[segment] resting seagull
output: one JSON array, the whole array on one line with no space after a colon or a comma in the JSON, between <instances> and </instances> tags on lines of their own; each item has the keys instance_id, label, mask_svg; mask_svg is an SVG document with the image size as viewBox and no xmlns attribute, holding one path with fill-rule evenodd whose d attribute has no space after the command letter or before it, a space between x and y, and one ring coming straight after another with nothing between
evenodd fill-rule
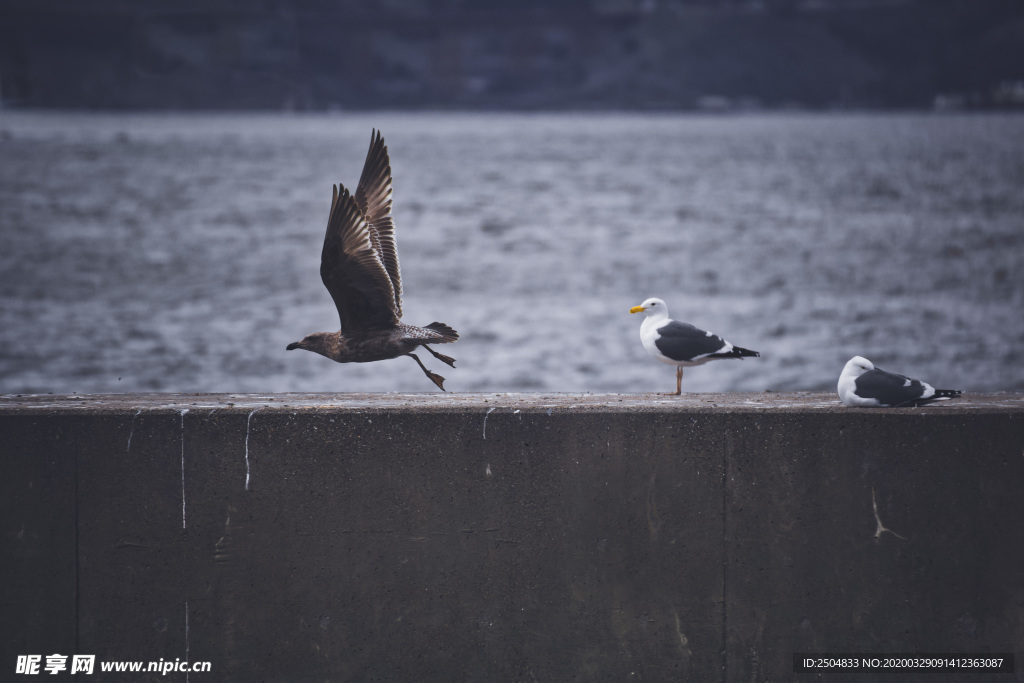
<instances>
[{"instance_id":1,"label":"resting seagull","mask_svg":"<svg viewBox=\"0 0 1024 683\"><path fill-rule=\"evenodd\" d=\"M379 132L373 131L365 164L354 196L343 186L334 187L330 214L321 257L321 279L334 300L340 319L341 330L337 332L317 332L287 346L287 350L303 349L317 353L340 363L386 360L404 355L411 356L434 384L443 391L444 378L428 370L413 352L419 345L453 368L455 359L432 350L427 344L455 342L459 336L455 329L437 321L421 328L400 322L402 287L391 210L392 181L388 151Z\"/></svg>"},{"instance_id":2,"label":"resting seagull","mask_svg":"<svg viewBox=\"0 0 1024 683\"><path fill-rule=\"evenodd\" d=\"M640 336L643 346L652 357L664 363L677 366L677 388L674 395L680 395L684 368L702 365L712 360L729 358L760 357L758 352L735 346L718 336L689 324L670 319L665 302L657 298L649 298L640 305L631 308L630 313L645 313L645 318L640 329Z\"/></svg>"},{"instance_id":3,"label":"resting seagull","mask_svg":"<svg viewBox=\"0 0 1024 683\"><path fill-rule=\"evenodd\" d=\"M838 382L838 392L841 402L847 406L880 406L885 407L916 406L960 396L963 391L955 390L936 389L924 382L877 368L868 360L856 355L846 363Z\"/></svg>"}]
</instances>

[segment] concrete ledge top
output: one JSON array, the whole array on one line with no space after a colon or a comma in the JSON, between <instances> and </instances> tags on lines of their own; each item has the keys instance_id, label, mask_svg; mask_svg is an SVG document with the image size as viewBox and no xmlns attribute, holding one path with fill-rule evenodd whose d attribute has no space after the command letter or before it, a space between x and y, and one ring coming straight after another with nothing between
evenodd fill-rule
<instances>
[{"instance_id":1,"label":"concrete ledge top","mask_svg":"<svg viewBox=\"0 0 1024 683\"><path fill-rule=\"evenodd\" d=\"M244 412L259 410L299 412L376 412L399 411L455 413L501 410L550 413L555 412L611 413L634 412L686 413L699 412L845 412L942 414L1013 413L1024 414L1024 393L966 394L961 398L939 402L918 408L849 408L841 405L833 392L696 393L673 396L650 394L530 393L439 393L329 393L237 394L185 394L163 393L55 395L0 395L0 415L51 413L120 413L144 410L148 412L217 411Z\"/></svg>"}]
</instances>

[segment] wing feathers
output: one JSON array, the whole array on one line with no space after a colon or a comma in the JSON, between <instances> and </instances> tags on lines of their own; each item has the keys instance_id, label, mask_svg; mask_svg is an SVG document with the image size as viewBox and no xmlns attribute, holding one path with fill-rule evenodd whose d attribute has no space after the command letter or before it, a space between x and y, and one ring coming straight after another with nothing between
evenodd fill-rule
<instances>
[{"instance_id":1,"label":"wing feathers","mask_svg":"<svg viewBox=\"0 0 1024 683\"><path fill-rule=\"evenodd\" d=\"M855 379L856 393L859 397L876 399L883 405L898 406L924 398L924 394L932 388L918 380L895 373L885 371L879 368L875 368L864 373Z\"/></svg>"},{"instance_id":2,"label":"wing feathers","mask_svg":"<svg viewBox=\"0 0 1024 683\"><path fill-rule=\"evenodd\" d=\"M343 331L351 333L360 329L395 325L400 317L396 309L394 288L371 237L372 231L353 197L343 185L333 189L332 208L328 223L321 259L321 277L337 307Z\"/></svg>"},{"instance_id":3,"label":"wing feathers","mask_svg":"<svg viewBox=\"0 0 1024 683\"><path fill-rule=\"evenodd\" d=\"M673 320L657 329L659 337L655 341L655 345L663 355L675 361L696 361L706 356L721 352L725 349L731 348L724 339L688 324Z\"/></svg>"},{"instance_id":4,"label":"wing feathers","mask_svg":"<svg viewBox=\"0 0 1024 683\"><path fill-rule=\"evenodd\" d=\"M395 310L397 315L401 317L401 299L402 291L400 270L391 211L392 199L392 178L388 150L379 131L372 131L369 149L355 194L355 200L369 227L371 243L380 255L381 261L391 281L395 298Z\"/></svg>"}]
</instances>

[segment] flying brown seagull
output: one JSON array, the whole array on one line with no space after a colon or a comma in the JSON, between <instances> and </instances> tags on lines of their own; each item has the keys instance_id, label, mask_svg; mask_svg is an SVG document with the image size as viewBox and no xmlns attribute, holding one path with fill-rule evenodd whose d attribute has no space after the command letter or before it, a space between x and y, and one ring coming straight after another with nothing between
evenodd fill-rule
<instances>
[{"instance_id":1,"label":"flying brown seagull","mask_svg":"<svg viewBox=\"0 0 1024 683\"><path fill-rule=\"evenodd\" d=\"M455 359L430 349L428 344L452 343L459 338L458 333L446 324L434 322L423 328L401 323L401 279L391 211L392 197L392 181L388 150L380 133L374 129L366 161L354 196L342 185L334 187L330 214L321 257L320 277L334 300L340 318L341 330L337 332L317 332L287 346L287 350L302 349L314 352L340 363L386 360L404 355L411 356L439 389L444 390L443 377L428 370L413 352L420 345L441 361L454 368Z\"/></svg>"}]
</instances>

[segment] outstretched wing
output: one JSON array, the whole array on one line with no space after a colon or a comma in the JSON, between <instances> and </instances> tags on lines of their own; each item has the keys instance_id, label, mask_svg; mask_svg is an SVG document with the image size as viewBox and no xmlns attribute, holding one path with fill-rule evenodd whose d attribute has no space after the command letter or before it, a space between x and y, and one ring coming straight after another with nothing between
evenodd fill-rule
<instances>
[{"instance_id":1,"label":"outstretched wing","mask_svg":"<svg viewBox=\"0 0 1024 683\"><path fill-rule=\"evenodd\" d=\"M344 186L333 187L333 199L321 257L321 279L333 298L338 311L342 330L348 334L365 329L389 327L398 323L399 315L392 281L374 244L370 227L356 201Z\"/></svg>"},{"instance_id":2,"label":"outstretched wing","mask_svg":"<svg viewBox=\"0 0 1024 683\"><path fill-rule=\"evenodd\" d=\"M368 225L371 243L378 253L391 282L394 293L394 311L397 316L401 317L401 301L402 291L400 271L391 212L392 196L392 181L388 150L379 131L374 130L371 134L371 142L355 194L355 200Z\"/></svg>"}]
</instances>

